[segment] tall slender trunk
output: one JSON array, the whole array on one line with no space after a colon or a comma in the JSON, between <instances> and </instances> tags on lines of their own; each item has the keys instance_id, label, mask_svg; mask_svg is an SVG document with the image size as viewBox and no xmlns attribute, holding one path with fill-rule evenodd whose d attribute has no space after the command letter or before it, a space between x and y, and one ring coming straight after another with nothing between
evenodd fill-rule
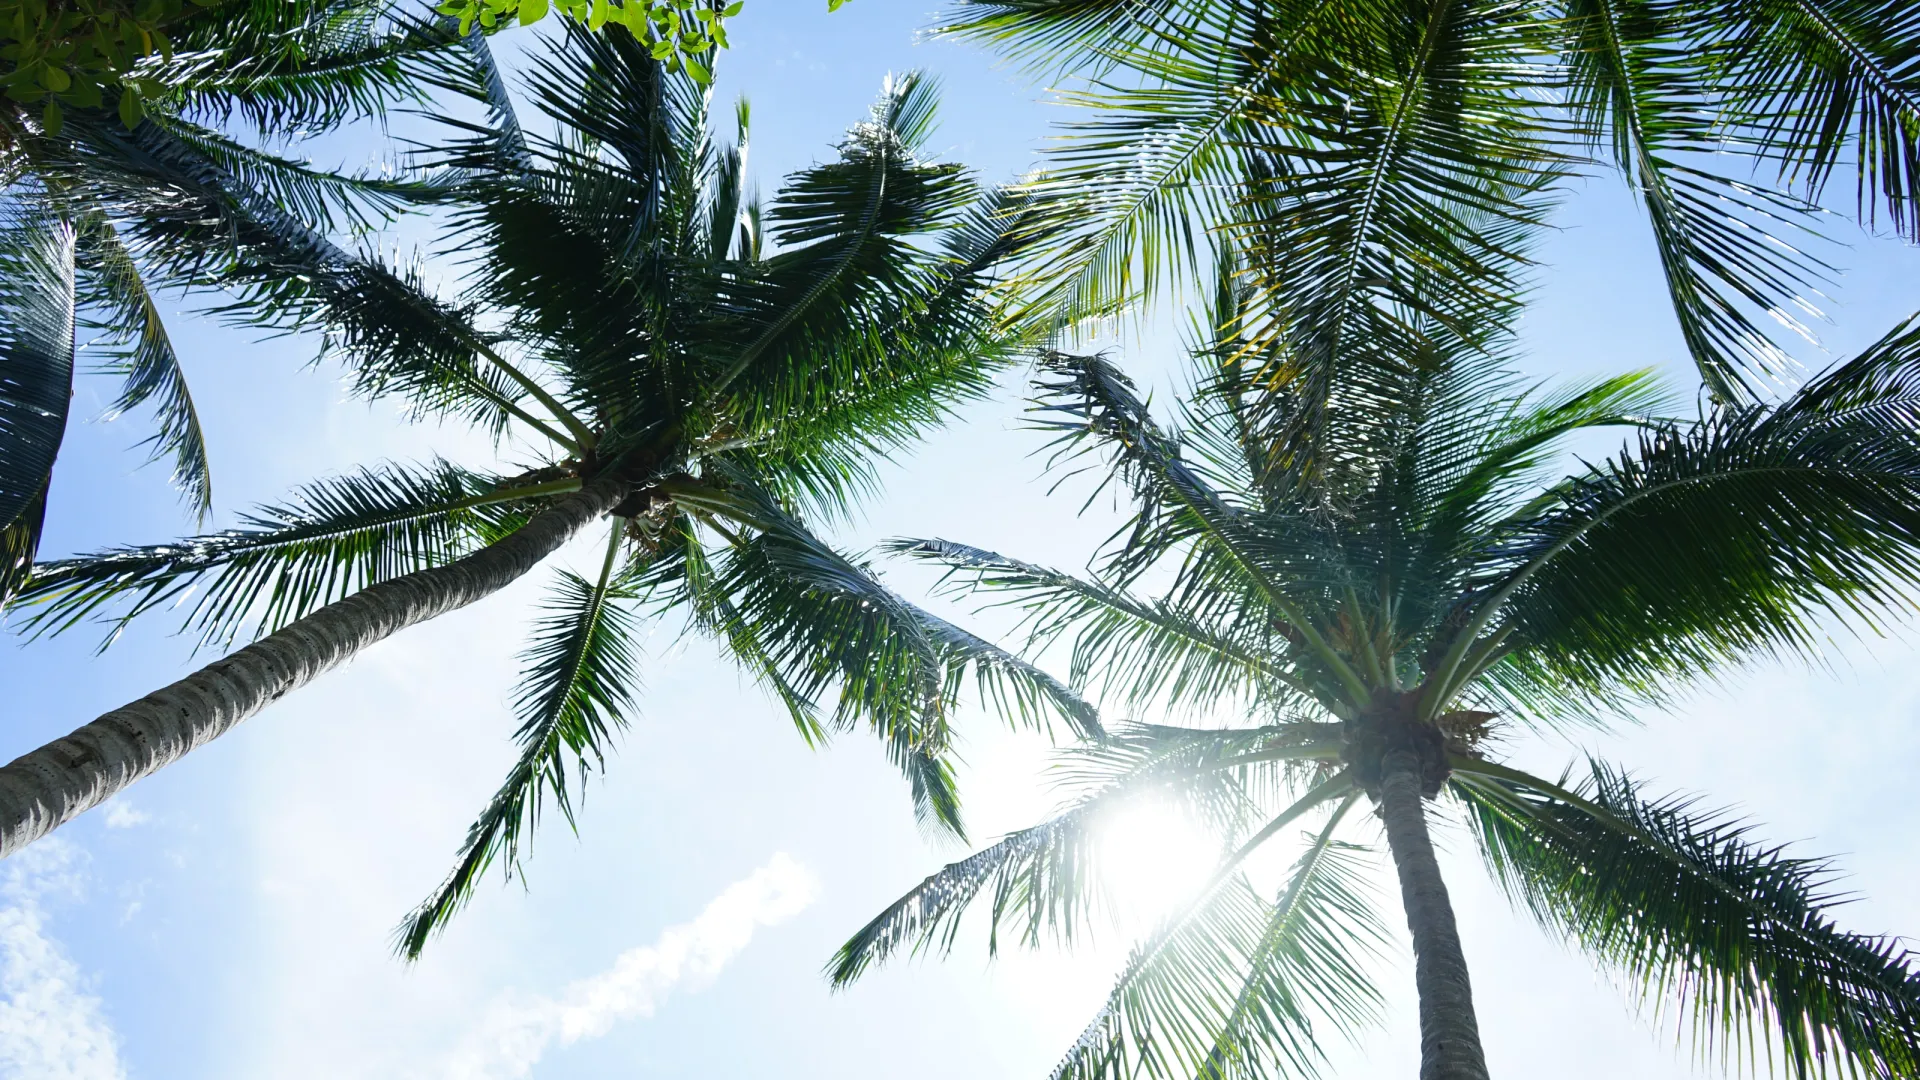
<instances>
[{"instance_id":1,"label":"tall slender trunk","mask_svg":"<svg viewBox=\"0 0 1920 1080\"><path fill-rule=\"evenodd\" d=\"M1479 1037L1468 972L1451 904L1433 849L1424 812L1419 758L1409 750L1394 750L1382 759L1380 805L1390 850L1395 861L1415 953L1422 1056L1420 1080L1487 1080L1489 1075Z\"/></svg>"},{"instance_id":2,"label":"tall slender trunk","mask_svg":"<svg viewBox=\"0 0 1920 1080\"><path fill-rule=\"evenodd\" d=\"M163 689L102 716L64 738L32 751L0 769L0 858L4 858L132 784L217 737L281 697L392 634L480 600L520 578L579 531L620 503L630 485L616 478L604 478L546 508L510 536L445 566L415 572L375 585L317 611Z\"/></svg>"}]
</instances>

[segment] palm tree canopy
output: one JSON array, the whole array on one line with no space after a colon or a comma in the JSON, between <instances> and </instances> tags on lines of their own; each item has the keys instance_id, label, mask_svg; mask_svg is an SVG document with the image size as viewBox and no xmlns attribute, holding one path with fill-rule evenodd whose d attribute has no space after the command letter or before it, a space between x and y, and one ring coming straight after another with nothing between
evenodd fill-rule
<instances>
[{"instance_id":1,"label":"palm tree canopy","mask_svg":"<svg viewBox=\"0 0 1920 1080\"><path fill-rule=\"evenodd\" d=\"M1272 346L1233 336L1249 293L1229 267L1205 326L1229 327L1195 348L1197 387L1174 430L1157 421L1120 371L1104 358L1053 354L1038 379L1038 414L1067 460L1086 456L1130 497L1136 515L1083 578L946 540L900 541L898 551L948 567L957 581L1026 612L1031 648L1071 641L1073 684L1134 710L1252 715L1252 727L1130 726L1070 759L1078 794L1060 815L935 873L850 940L829 968L844 983L900 949L950 948L961 916L978 900L994 929L1028 943L1083 934L1097 908L1095 822L1119 801L1152 793L1213 826L1230 854L1194 904L1138 945L1105 1007L1055 1072L1058 1078L1294 1075L1312 1071L1328 1032L1369 1019L1379 1003L1365 966L1383 925L1353 871L1368 818L1349 810L1379 787L1386 757L1412 753L1429 796L1469 822L1498 881L1554 932L1569 937L1656 1003L1672 1003L1729 1057L1769 1044L1799 1073L1908 1076L1920 1069L1920 968L1896 940L1844 932L1832 923L1832 868L1760 841L1746 824L1682 798L1657 798L1605 764L1553 782L1500 764L1499 743L1533 728L1596 723L1630 704L1675 704L1680 692L1762 656L1806 654L1834 621L1870 630L1903 612L1920 574L1920 323L1911 322L1771 404L1717 404L1682 420L1648 375L1629 375L1554 392L1520 383L1505 360L1512 322L1479 323L1476 339L1317 393L1311 386L1260 381ZM1244 864L1274 836L1311 822L1305 854L1274 895L1254 891ZM1610 428L1626 434L1615 456L1556 477L1569 437Z\"/></svg>"},{"instance_id":2,"label":"palm tree canopy","mask_svg":"<svg viewBox=\"0 0 1920 1080\"><path fill-rule=\"evenodd\" d=\"M1088 109L1052 151L1050 172L1032 187L1064 237L1036 260L1054 284L1050 307L1069 320L1122 307L1172 280L1201 283L1216 248L1248 253L1245 268L1262 301L1251 313L1262 339L1293 338L1302 370L1354 360L1342 343L1419 337L1394 314L1418 303L1435 319L1472 318L1481 297L1506 295L1500 255L1508 229L1546 213L1539 194L1605 164L1621 173L1643 204L1681 331L1706 382L1721 399L1752 402L1788 357L1773 336L1783 324L1796 335L1826 274L1818 209L1836 175L1857 181L1860 220L1920 239L1920 12L1901 0L1427 0L957 0L947 29L1066 79L1065 103ZM1317 347L1297 332L1303 322L1317 327ZM1422 275L1442 275L1448 287L1438 294Z\"/></svg>"},{"instance_id":3,"label":"palm tree canopy","mask_svg":"<svg viewBox=\"0 0 1920 1080\"><path fill-rule=\"evenodd\" d=\"M548 136L524 127L483 42L439 65L437 78L483 104L484 120L444 119L449 135L419 155L418 166L447 204L445 236L433 263L402 267L333 245L289 216L260 221L227 267L233 317L267 327L317 325L366 393L396 395L421 412L464 418L546 451L520 475L490 475L447 463L381 466L319 482L232 532L41 565L22 597L39 629L59 630L96 613L123 620L190 595L188 620L210 642L266 633L349 592L476 551L583 484L625 486L591 574L561 574L531 637L515 702L523 756L470 833L454 873L402 929L402 947L416 954L497 858L509 872L543 804L574 814L570 772L596 769L634 702L639 620L671 610L719 642L781 701L806 739L865 724L884 740L930 825L960 830L949 752L951 715L970 670L984 692L1037 726L1062 717L1080 735L1098 732L1098 717L1061 682L899 599L861 563L817 537L804 518L839 513L874 484L876 464L978 394L1031 343L1007 315L994 268L1021 250L1005 225L1021 208L956 167L921 156L934 120L934 87L915 75L895 80L831 160L790 176L763 210L742 174L746 109L733 145L712 138L705 89L620 28L576 30L530 62L526 86ZM185 215L149 224L174 252L223 242ZM442 297L423 284L441 261L458 263L460 292Z\"/></svg>"},{"instance_id":4,"label":"palm tree canopy","mask_svg":"<svg viewBox=\"0 0 1920 1080\"><path fill-rule=\"evenodd\" d=\"M420 184L331 173L255 145L265 139L323 131L381 114L392 103L417 99L426 56L459 46L449 29L412 20L387 0L301 0L297 3L236 1L207 9L176 4L100 8L87 18L120 27L157 19L167 43L147 56L69 51L67 61L123 81L117 102L80 75L56 94L40 74L35 92L10 92L0 112L0 257L24 269L0 279L0 359L4 388L0 390L0 604L9 599L34 559L51 471L63 436L75 365L75 330L91 332L103 372L122 379L111 413L151 407L156 423L148 444L153 460L167 459L189 505L203 517L211 508L211 473L198 413L155 298L162 289L215 286L255 233L284 217L325 232L358 230L428 193ZM190 249L167 248L169 223L192 222L202 240ZM42 71L24 52L14 73Z\"/></svg>"}]
</instances>

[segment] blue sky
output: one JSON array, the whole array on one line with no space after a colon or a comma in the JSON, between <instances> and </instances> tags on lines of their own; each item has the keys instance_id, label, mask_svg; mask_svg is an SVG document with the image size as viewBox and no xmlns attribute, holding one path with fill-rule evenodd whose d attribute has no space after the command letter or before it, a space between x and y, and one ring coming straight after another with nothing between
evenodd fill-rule
<instances>
[{"instance_id":1,"label":"blue sky","mask_svg":"<svg viewBox=\"0 0 1920 1080\"><path fill-rule=\"evenodd\" d=\"M544 571L502 595L390 641L0 868L0 1077L62 1080L533 1076L555 1080L637 1076L1040 1077L1092 1014L1127 945L1117 933L1072 954L1007 955L990 964L977 934L944 963L899 963L846 994L830 994L817 973L838 942L896 895L958 852L918 833L902 786L875 747L855 737L810 752L772 704L705 645L660 625L650 637L639 719L588 799L578 839L553 822L538 835L526 888L491 886L420 964L405 968L388 951L390 928L434 884L513 753L507 698L526 615ZM1760 665L1684 706L1581 741L1521 742L1521 763L1555 770L1590 746L1666 788L1698 791L1767 823L1768 835L1839 856L1860 899L1840 915L1854 929L1920 932L1919 816L1908 775L1920 754L1920 677L1910 633L1881 643L1836 642L1826 671ZM944 80L940 154L1002 179L1030 164L1053 111L1028 80L959 45L918 41L925 0L856 0L830 18L818 0L748 0L718 91L754 102L753 169L769 191L779 175L824 155L893 71L924 67ZM441 453L480 462L489 449L470 432L403 425L390 409L349 400L332 369L307 367L312 341L260 341L181 313L174 324L210 435L221 526L294 484L366 461ZM1567 947L1547 939L1488 887L1464 834L1443 836L1495 1075L1680 1078L1704 1074L1667 1024L1651 1023ZM1013 381L890 471L888 495L841 533L856 548L899 534L947 536L1058 564L1077 566L1113 524L1109 508L1048 496ZM1644 228L1617 182L1596 181L1571 199L1525 330L1534 371L1574 375L1656 366L1692 392ZM186 671L190 647L160 619L96 657L87 634L0 650L10 757ZM138 419L98 424L112 388L89 380L79 394L49 522L48 554L169 537L190 529L159 468L137 469ZM1852 237L1821 337L1835 356L1871 341L1920 304L1915 252L1885 238ZM968 797L977 837L1025 825L1048 806L1040 742L1006 734L978 710L967 725ZM1343 1078L1406 1077L1417 1057L1405 945L1381 974L1392 1005L1386 1024L1337 1054ZM1129 846L1132 881L1149 884L1193 872L1175 829ZM1171 333L1152 326L1118 354L1150 383L1171 391ZM381 152L370 136L342 152L351 164ZM928 579L890 567L890 580L915 593Z\"/></svg>"}]
</instances>

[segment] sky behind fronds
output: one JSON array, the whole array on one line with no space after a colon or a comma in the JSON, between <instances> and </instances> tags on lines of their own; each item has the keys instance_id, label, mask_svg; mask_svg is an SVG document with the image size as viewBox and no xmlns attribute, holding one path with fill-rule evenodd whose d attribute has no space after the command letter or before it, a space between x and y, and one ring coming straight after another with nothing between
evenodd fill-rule
<instances>
[{"instance_id":1,"label":"sky behind fronds","mask_svg":"<svg viewBox=\"0 0 1920 1080\"><path fill-rule=\"evenodd\" d=\"M391 640L0 870L0 1080L331 1080L343 1076L732 1077L1040 1080L1092 1014L1124 956L1125 934L1070 956L1008 953L989 966L982 939L963 939L950 962L898 965L839 995L818 974L841 940L955 852L917 831L904 786L877 746L852 738L815 753L796 740L781 708L700 642L680 643L664 628L646 642L638 722L587 794L579 840L551 819L536 840L525 889L488 881L463 919L411 969L390 955L390 930L446 870L468 821L514 754L509 696L520 627L550 568L483 604ZM1908 775L1920 754L1920 637L1833 645L1833 672L1760 669L1672 713L1585 743L1634 768L1656 790L1688 790L1751 814L1771 837L1837 853L1862 901L1841 911L1847 929L1920 933L1920 815ZM767 192L782 174L825 156L891 72L921 66L943 79L942 125L929 144L942 156L1003 180L1031 164L1052 114L1026 79L961 46L915 39L932 17L916 3L855 3L829 18L817 3L749 0L718 76L722 104L744 91L754 103L750 169ZM216 526L299 483L375 459L484 454L484 439L461 431L402 427L389 410L347 400L334 368L306 369L312 341L252 339L181 315L176 333L202 409L221 498ZM1441 836L1495 1074L1585 1079L1703 1077L1667 1019L1657 1027L1484 883L1467 836ZM941 536L1066 567L1079 566L1117 521L1106 501L1077 516L1084 486L1050 497L1014 381L887 474L888 494L838 536L856 550L896 535ZM1524 329L1530 371L1573 378L1657 366L1689 395L1694 383L1641 219L1618 184L1596 180L1570 198ZM0 651L9 757L176 677L192 645L153 620L98 657L87 634ZM49 517L47 556L192 531L160 468L137 469L134 428L93 422L112 402L81 397ZM970 825L980 839L1026 824L1049 806L1043 746L974 709L963 724ZM1920 252L1855 235L1822 334L1834 357L1866 345L1920 305ZM1349 1080L1404 1078L1418 1057L1409 974L1387 966L1389 1023L1338 1057ZM1113 353L1164 400L1175 391L1176 319L1159 318ZM889 581L915 596L932 582L922 570L882 562ZM1518 765L1555 772L1579 751L1547 744ZM1009 620L949 605L939 610L990 636ZM367 139L335 149L351 165L392 153Z\"/></svg>"}]
</instances>

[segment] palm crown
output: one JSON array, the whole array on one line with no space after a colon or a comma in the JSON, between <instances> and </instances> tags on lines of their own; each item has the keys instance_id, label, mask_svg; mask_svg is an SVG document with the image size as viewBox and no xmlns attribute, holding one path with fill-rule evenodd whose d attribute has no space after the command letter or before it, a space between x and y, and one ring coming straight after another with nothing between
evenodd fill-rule
<instances>
[{"instance_id":1,"label":"palm crown","mask_svg":"<svg viewBox=\"0 0 1920 1080\"><path fill-rule=\"evenodd\" d=\"M850 939L829 969L843 983L900 949L950 948L964 911L983 903L994 931L1028 943L1083 934L1097 905L1096 824L1120 801L1157 794L1217 828L1229 853L1190 906L1137 946L1104 1008L1055 1071L1056 1077L1229 1077L1311 1072L1326 1030L1370 1019L1380 1002L1367 965L1384 932L1360 864L1373 816L1352 812L1365 794L1379 803L1419 956L1425 1076L1483 1076L1462 958L1424 824L1437 807L1467 822L1497 880L1529 911L1654 997L1677 996L1707 1039L1734 1053L1764 1043L1799 1073L1911 1076L1920 1068L1920 974L1896 941L1843 932L1830 919L1829 867L1760 842L1745 825L1683 799L1651 798L1619 770L1597 763L1555 782L1500 764L1500 743L1531 729L1593 720L1630 703L1653 701L1754 656L1811 649L1827 618L1871 621L1900 607L1920 572L1920 329L1910 324L1772 405L1717 406L1693 421L1670 420L1649 377L1626 375L1550 396L1521 387L1501 358L1508 325L1478 325L1475 339L1336 400L1321 440L1302 443L1294 419L1311 394L1252 378L1274 359L1228 330L1197 350L1199 384L1178 432L1164 429L1108 360L1056 354L1044 367L1038 408L1069 454L1100 453L1138 512L1086 578L943 540L898 545L1028 613L1035 646L1070 636L1075 679L1140 710L1246 708L1256 723L1222 728L1134 725L1068 756L1077 795L1061 814L938 871ZM1308 846L1275 894L1257 892L1243 871L1256 852L1300 824L1314 823ZM1557 480L1550 474L1568 437L1608 426L1630 432L1616 457ZM1228 283L1203 326L1238 326L1246 290ZM1435 1049L1434 1036L1475 1042L1470 1057ZM1465 1003L1464 1029L1428 1012Z\"/></svg>"},{"instance_id":2,"label":"palm crown","mask_svg":"<svg viewBox=\"0 0 1920 1080\"><path fill-rule=\"evenodd\" d=\"M327 172L261 146L378 115L391 104L416 99L425 58L459 43L449 30L406 18L387 0L253 0L188 12L168 24L169 50L127 61L125 79L143 89L108 101L93 84L76 84L57 126L47 123L40 102L0 100L0 369L0 604L9 599L33 563L52 469L65 431L76 363L76 329L93 333L103 372L123 378L112 412L153 406L152 457L172 459L174 480L202 516L211 508L211 472L198 414L155 298L162 289L213 286L266 223L289 218L323 231L362 229L421 191L410 183ZM174 247L169 223L192 222L201 243Z\"/></svg>"},{"instance_id":3,"label":"palm crown","mask_svg":"<svg viewBox=\"0 0 1920 1080\"><path fill-rule=\"evenodd\" d=\"M570 819L569 768L596 766L632 702L636 619L672 607L715 638L782 700L806 739L865 722L885 740L930 823L960 829L947 755L949 713L967 668L1034 722L1061 713L1083 734L1097 730L1096 716L1061 685L986 643L903 603L864 568L808 531L801 512L834 513L871 484L873 462L987 387L1027 340L1002 322L992 268L1016 249L1001 226L1010 206L955 167L921 160L917 151L933 120L933 88L915 76L896 80L831 161L792 175L763 212L744 187L741 146L714 145L703 87L661 65L623 29L576 31L532 63L528 85L555 134L539 138L524 131L484 44L441 66L441 80L484 101L485 121L463 121L420 162L450 204L445 254L461 261L462 294L442 300L421 285L423 273L335 247L286 219L270 245L264 235L231 279L246 317L262 323L317 320L366 388L555 448L521 475L496 477L442 462L423 467L383 466L319 482L239 531L43 565L23 595L39 627L56 629L103 610L128 619L198 587L190 618L208 640L272 631L356 591L480 551L570 498L592 496L591 517L612 516L590 575L561 574L534 629L516 702L523 756L471 830L454 873L403 929L403 947L416 953L498 855L512 860L546 793Z\"/></svg>"}]
</instances>

